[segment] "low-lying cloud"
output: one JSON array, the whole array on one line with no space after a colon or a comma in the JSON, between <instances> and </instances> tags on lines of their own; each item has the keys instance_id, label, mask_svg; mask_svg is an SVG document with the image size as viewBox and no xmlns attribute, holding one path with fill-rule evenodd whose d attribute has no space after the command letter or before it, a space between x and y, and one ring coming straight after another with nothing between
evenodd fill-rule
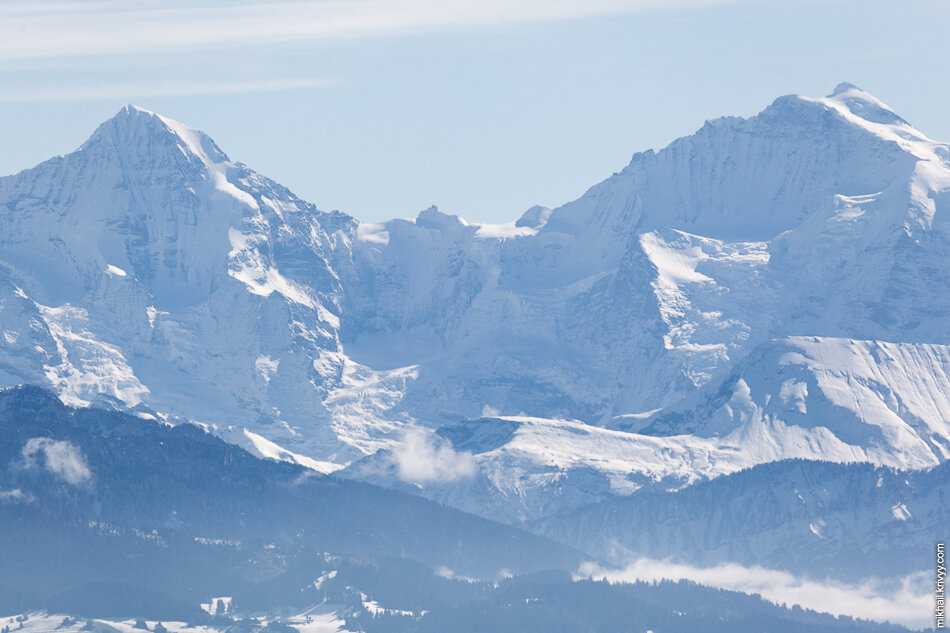
<instances>
[{"instance_id":1,"label":"low-lying cloud","mask_svg":"<svg viewBox=\"0 0 950 633\"><path fill-rule=\"evenodd\" d=\"M479 583L478 579L467 576L456 574L452 569L445 566L440 566L433 570L433 572L438 577L448 580L456 580L471 583Z\"/></svg>"},{"instance_id":2,"label":"low-lying cloud","mask_svg":"<svg viewBox=\"0 0 950 633\"><path fill-rule=\"evenodd\" d=\"M640 559L621 569L604 568L594 563L583 563L575 575L575 579L590 578L612 582L649 582L686 580L707 586L759 595L774 604L796 605L817 611L871 620L888 621L914 627L932 626L933 597L930 574L922 571L891 582L873 578L861 579L852 584L838 582L831 580L817 581L797 576L787 572L759 567L748 567L731 563L705 568L663 561Z\"/></svg>"},{"instance_id":3,"label":"low-lying cloud","mask_svg":"<svg viewBox=\"0 0 950 633\"><path fill-rule=\"evenodd\" d=\"M427 430L413 428L405 432L400 443L391 450L397 469L398 477L404 482L418 484L432 482L449 482L472 476L476 470L473 457L469 452L456 452L448 441Z\"/></svg>"},{"instance_id":4,"label":"low-lying cloud","mask_svg":"<svg viewBox=\"0 0 950 633\"><path fill-rule=\"evenodd\" d=\"M29 439L20 453L24 468L42 468L57 478L73 486L82 486L88 483L92 477L91 471L79 448L67 441L59 441L44 437Z\"/></svg>"}]
</instances>

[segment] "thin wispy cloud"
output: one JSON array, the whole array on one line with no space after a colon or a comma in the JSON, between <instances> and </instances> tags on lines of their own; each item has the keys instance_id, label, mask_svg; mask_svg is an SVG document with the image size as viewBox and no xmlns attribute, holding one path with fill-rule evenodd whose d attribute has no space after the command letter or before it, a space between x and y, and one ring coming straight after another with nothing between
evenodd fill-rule
<instances>
[{"instance_id":1,"label":"thin wispy cloud","mask_svg":"<svg viewBox=\"0 0 950 633\"><path fill-rule=\"evenodd\" d=\"M220 48L300 42L341 40L542 21L564 20L633 13L638 11L734 3L734 0L511 0L328 0L275 3L224 3L199 6L135 2L113 3L80 1L72 3L29 3L0 7L0 60L170 52L208 48Z\"/></svg>"},{"instance_id":2,"label":"thin wispy cloud","mask_svg":"<svg viewBox=\"0 0 950 633\"><path fill-rule=\"evenodd\" d=\"M254 93L325 87L333 84L335 80L316 78L301 78L297 79L268 79L252 81L179 83L171 84L135 83L94 84L79 86L47 86L0 94L0 103L50 102L63 101L88 101L112 99L139 99L163 97Z\"/></svg>"},{"instance_id":3,"label":"thin wispy cloud","mask_svg":"<svg viewBox=\"0 0 950 633\"><path fill-rule=\"evenodd\" d=\"M864 619L900 623L914 627L926 626L931 623L932 593L929 573L923 572L887 582L876 579L863 579L851 584L831 580L819 581L799 577L787 572L759 567L747 567L733 563L704 568L665 561L640 559L621 569L604 568L594 563L583 563L575 578L590 578L612 582L647 582L687 580L707 586L759 595L774 604L796 605L818 611Z\"/></svg>"}]
</instances>

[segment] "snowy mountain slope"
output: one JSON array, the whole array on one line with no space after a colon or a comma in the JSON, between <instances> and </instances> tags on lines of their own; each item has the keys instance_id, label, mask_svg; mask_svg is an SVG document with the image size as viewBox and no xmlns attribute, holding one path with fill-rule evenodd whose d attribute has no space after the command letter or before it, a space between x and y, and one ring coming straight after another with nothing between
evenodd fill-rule
<instances>
[{"instance_id":1,"label":"snowy mountain slope","mask_svg":"<svg viewBox=\"0 0 950 633\"><path fill-rule=\"evenodd\" d=\"M560 209L531 208L519 221L503 225L472 224L432 208L411 219L364 225L341 213L324 213L222 153L207 136L168 119L130 106L106 123L77 151L0 181L0 377L5 385L27 382L50 385L69 402L137 409L141 414L204 422L256 453L331 470L384 450L346 472L421 492L460 507L522 520L648 485L673 486L787 456L855 461L920 468L945 459L949 424L943 412L950 310L948 145L929 140L870 94L844 83L827 98L781 97L756 117L718 119L660 151L637 154L627 167ZM490 448L452 447L452 427L478 425L483 416L518 428L508 440ZM804 415L778 405L800 386L782 387L790 377L808 387ZM415 479L409 447L431 466Z\"/></svg>"},{"instance_id":2,"label":"snowy mountain slope","mask_svg":"<svg viewBox=\"0 0 950 633\"><path fill-rule=\"evenodd\" d=\"M420 374L407 395L408 407L477 417L485 405L506 415L539 414L605 422L611 417L670 405L728 368L757 344L779 336L804 335L946 343L950 332L941 316L949 306L950 277L940 263L950 252L943 207L950 178L947 145L930 141L869 94L844 83L828 98L782 97L753 119L719 119L661 151L638 154L624 170L596 186L576 201L510 228L504 240L487 238L504 232L429 210L413 222L399 220L365 229L354 248L359 278L345 284L350 308L341 335L350 355L370 365L420 366Z\"/></svg>"},{"instance_id":3,"label":"snowy mountain slope","mask_svg":"<svg viewBox=\"0 0 950 633\"><path fill-rule=\"evenodd\" d=\"M396 363L419 363L419 377L405 398L416 409L456 410L469 417L500 412L519 429L510 443L475 452L476 480L464 482L402 481L434 499L518 521L653 483L670 486L786 457L864 462L919 469L944 461L949 427L946 385L950 273L942 264L950 254L945 215L948 181L947 144L932 142L867 93L845 83L826 99L782 97L756 118L719 120L660 152L639 155L620 173L535 224L536 235L514 234L498 245L477 238L482 229L443 215L437 228L470 245L455 251L456 275L440 274L439 301L399 286L408 306L416 295L444 310L464 297L467 313L446 318L394 318L380 329L404 351ZM593 428L577 434L557 418L573 418L619 430L673 436L662 448L652 438L606 435L585 461L564 457L563 445L581 455ZM427 231L415 231L411 244L376 241L369 247L391 259L427 258L432 222L419 216ZM398 481L398 459L380 454L348 471L371 481ZM362 355L361 339L375 341L372 323L364 323L355 335L344 332L344 342L356 358ZM548 420L526 423L522 416L540 410ZM697 438L706 438L701 459L694 459ZM411 225L400 221L400 241Z\"/></svg>"},{"instance_id":4,"label":"snowy mountain slope","mask_svg":"<svg viewBox=\"0 0 950 633\"><path fill-rule=\"evenodd\" d=\"M576 421L522 417L481 418L439 428L434 444L444 446L440 450L470 463L468 476L436 477L427 472L406 467L407 455L398 448L381 451L349 466L341 475L414 493L466 511L521 526L537 518L582 507L618 496L627 496L640 489L677 489L706 478L727 474L756 463L755 457L721 441L691 436L653 437L609 430Z\"/></svg>"},{"instance_id":5,"label":"snowy mountain slope","mask_svg":"<svg viewBox=\"0 0 950 633\"><path fill-rule=\"evenodd\" d=\"M670 227L723 240L768 240L797 226L835 195L859 195L881 190L907 181L921 159L931 160L940 146L926 138L874 97L850 84L840 84L828 98L814 99L792 95L781 97L757 116L747 119L728 117L710 121L694 135L679 139L661 151L638 153L624 170L591 189L584 197L553 212L543 230L564 232L595 240L595 232Z\"/></svg>"},{"instance_id":6,"label":"snowy mountain slope","mask_svg":"<svg viewBox=\"0 0 950 633\"><path fill-rule=\"evenodd\" d=\"M10 280L5 302L19 305L0 314L8 345L3 348L8 383L46 382L71 403L82 404L107 396L126 406L146 405L151 411L224 425L252 426L272 439L288 440L332 461L363 453L340 438L322 401L345 371L338 340L340 283L324 255L333 248L334 234L356 227L353 220L341 214L322 214L278 185L227 159L208 137L168 119L130 106L102 126L78 151L0 181L2 203L0 253ZM23 343L36 339L42 348Z\"/></svg>"},{"instance_id":7,"label":"snowy mountain slope","mask_svg":"<svg viewBox=\"0 0 950 633\"><path fill-rule=\"evenodd\" d=\"M682 404L640 422L640 432L649 434L688 433L706 437L719 436L764 447L778 457L822 457L836 461L864 461L901 468L924 468L944 462L950 455L950 346L796 337L765 343L743 360L717 388L705 390Z\"/></svg>"},{"instance_id":8,"label":"snowy mountain slope","mask_svg":"<svg viewBox=\"0 0 950 633\"><path fill-rule=\"evenodd\" d=\"M947 461L950 443L950 346L903 344L808 337L777 340L759 346L726 378L676 406L651 414L619 417L612 422L618 429L606 429L574 421L520 417L486 418L441 427L437 433L458 452L471 455L474 477L448 481L416 477L400 470L405 457L397 451L382 451L349 467L343 474L376 483L393 485L477 514L522 523L642 490L666 491L773 461L792 459L826 460L844 463L863 462L894 468L924 469Z\"/></svg>"}]
</instances>

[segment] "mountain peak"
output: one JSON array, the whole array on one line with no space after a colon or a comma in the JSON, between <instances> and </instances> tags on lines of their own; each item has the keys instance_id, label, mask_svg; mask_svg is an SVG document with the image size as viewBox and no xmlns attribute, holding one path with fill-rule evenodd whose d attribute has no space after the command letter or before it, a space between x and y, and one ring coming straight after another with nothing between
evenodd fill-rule
<instances>
[{"instance_id":1,"label":"mountain peak","mask_svg":"<svg viewBox=\"0 0 950 633\"><path fill-rule=\"evenodd\" d=\"M535 205L524 212L515 224L518 227L525 227L538 228L545 225L550 217L553 209L540 205Z\"/></svg>"},{"instance_id":2,"label":"mountain peak","mask_svg":"<svg viewBox=\"0 0 950 633\"><path fill-rule=\"evenodd\" d=\"M107 125L124 129L132 129L140 131L151 129L159 130L168 129L162 117L155 113L130 103L121 108L118 112L100 126L100 128Z\"/></svg>"},{"instance_id":3,"label":"mountain peak","mask_svg":"<svg viewBox=\"0 0 950 633\"><path fill-rule=\"evenodd\" d=\"M823 99L826 103L843 105L852 114L868 122L887 125L899 124L910 125L907 121L902 118L888 106L876 97L853 84L848 82L841 82L835 88L832 93Z\"/></svg>"},{"instance_id":4,"label":"mountain peak","mask_svg":"<svg viewBox=\"0 0 950 633\"><path fill-rule=\"evenodd\" d=\"M186 157L194 157L209 167L215 163L229 162L227 155L203 132L191 128L177 121L132 104L127 104L111 118L100 125L88 140L81 146L80 150L87 150L100 145L111 146L122 152L136 152L140 149L147 153L152 154L156 144L164 144L177 149Z\"/></svg>"},{"instance_id":5,"label":"mountain peak","mask_svg":"<svg viewBox=\"0 0 950 633\"><path fill-rule=\"evenodd\" d=\"M837 96L842 93L854 90L864 92L863 90L854 84L844 81L836 85L836 86L830 95L828 95L829 98Z\"/></svg>"},{"instance_id":6,"label":"mountain peak","mask_svg":"<svg viewBox=\"0 0 950 633\"><path fill-rule=\"evenodd\" d=\"M134 113L155 116L157 115L151 111L131 103L129 103L117 114L125 113L130 114Z\"/></svg>"},{"instance_id":7,"label":"mountain peak","mask_svg":"<svg viewBox=\"0 0 950 633\"><path fill-rule=\"evenodd\" d=\"M452 231L456 231L468 225L466 221L458 215L448 214L439 210L437 206L433 205L419 213L415 222L417 226L442 232Z\"/></svg>"}]
</instances>

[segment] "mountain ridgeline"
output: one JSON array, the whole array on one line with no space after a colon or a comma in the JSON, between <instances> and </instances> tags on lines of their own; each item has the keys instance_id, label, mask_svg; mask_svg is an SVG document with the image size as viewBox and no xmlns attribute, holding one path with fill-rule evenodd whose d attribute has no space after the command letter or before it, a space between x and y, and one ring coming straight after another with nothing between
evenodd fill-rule
<instances>
[{"instance_id":1,"label":"mountain ridgeline","mask_svg":"<svg viewBox=\"0 0 950 633\"><path fill-rule=\"evenodd\" d=\"M823 578L920 572L948 514L942 494L950 440L950 145L930 139L874 96L846 82L825 97L782 96L753 118L719 118L661 150L637 153L626 167L560 208L535 207L508 224L473 223L430 207L413 218L366 224L338 211L324 212L224 153L208 135L132 105L101 125L78 150L0 180L0 387L37 386L1 394L6 442L0 446L3 520L25 574L31 556L44 556L31 533L65 544L64 529L98 547L111 537L123 543L100 552L193 571L205 588L232 581L235 596L302 564L310 576L317 552L352 560L393 560L485 580L507 571L571 570L583 553L621 564L638 557L771 566ZM103 581L86 562L73 568L84 584ZM65 592L78 590L57 580L51 554L43 577ZM167 600L191 604L196 593L181 586ZM158 563L163 542L178 554L177 563ZM207 558L224 575L204 577L197 570ZM91 461L72 463L70 446Z\"/></svg>"}]
</instances>

